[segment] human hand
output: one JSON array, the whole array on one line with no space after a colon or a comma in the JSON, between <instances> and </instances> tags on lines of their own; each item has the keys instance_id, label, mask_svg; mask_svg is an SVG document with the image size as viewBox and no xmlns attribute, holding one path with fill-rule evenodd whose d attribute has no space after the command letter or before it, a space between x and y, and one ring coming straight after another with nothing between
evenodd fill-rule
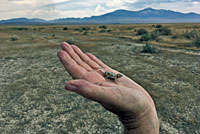
<instances>
[{"instance_id":1,"label":"human hand","mask_svg":"<svg viewBox=\"0 0 200 134\"><path fill-rule=\"evenodd\" d=\"M159 133L158 126L158 121L156 112L154 104L152 99L148 93L139 85L124 75L115 81L108 79L104 78L104 72L109 72L120 73L117 71L112 69L106 65L101 61L93 55L89 53L83 53L78 47L74 45L70 45L66 43L61 43L62 50L58 52L58 56L60 60L66 69L69 73L75 80L68 81L65 86L67 90L75 92L87 98L100 103L103 107L112 112L116 114L124 125L124 126L128 133L143 133L147 132L149 134L154 134Z\"/></svg>"}]
</instances>

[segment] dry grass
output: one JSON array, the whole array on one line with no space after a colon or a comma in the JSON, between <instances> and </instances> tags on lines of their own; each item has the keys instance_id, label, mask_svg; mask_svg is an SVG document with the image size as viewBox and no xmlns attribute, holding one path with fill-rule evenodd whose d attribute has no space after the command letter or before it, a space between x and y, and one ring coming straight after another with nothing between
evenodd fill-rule
<instances>
[{"instance_id":1,"label":"dry grass","mask_svg":"<svg viewBox=\"0 0 200 134\"><path fill-rule=\"evenodd\" d=\"M65 71L58 59L56 53L60 48L60 43L67 40L80 47L83 51L93 53L104 62L113 68L123 73L140 84L150 93L154 100L157 108L161 126L161 133L164 134L200 133L199 122L200 109L199 105L200 87L200 73L199 69L200 65L200 49L198 48L189 46L193 40L186 39L182 36L185 31L200 30L200 24L163 24L163 26L169 27L172 31L172 35L168 36L160 36L158 41L151 41L157 51L155 54L148 54L140 53L145 42L139 42L141 36L137 36L137 29L144 28L149 32L155 31L155 24L136 24L134 25L106 25L107 29L102 32L98 25L76 25L60 26L56 25L50 26L0 26L0 84L1 88L0 99L0 130L3 134L12 133L78 133L90 134L93 133L109 133L116 134L123 133L121 124L115 116L105 110L98 104L90 101L73 93L68 92L63 89L64 83L72 78ZM11 37L17 36L17 40L11 42ZM19 28L28 28L28 30L19 30ZM68 30L63 30L64 27L68 27ZM172 36L178 36L173 40ZM90 30L82 30L85 28Z\"/></svg>"}]
</instances>

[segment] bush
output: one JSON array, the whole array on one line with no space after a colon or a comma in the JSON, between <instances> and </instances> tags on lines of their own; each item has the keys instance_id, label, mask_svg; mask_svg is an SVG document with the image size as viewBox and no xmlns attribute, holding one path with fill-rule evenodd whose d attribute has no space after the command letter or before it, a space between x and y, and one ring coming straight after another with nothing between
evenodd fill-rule
<instances>
[{"instance_id":1,"label":"bush","mask_svg":"<svg viewBox=\"0 0 200 134\"><path fill-rule=\"evenodd\" d=\"M162 29L162 35L167 35L165 36L170 35L172 34L172 33L171 29L167 28L168 27L164 27L160 29Z\"/></svg>"},{"instance_id":2,"label":"bush","mask_svg":"<svg viewBox=\"0 0 200 134\"><path fill-rule=\"evenodd\" d=\"M150 35L149 33L147 34L142 35L141 39L139 40L142 41L151 41L152 39L151 33Z\"/></svg>"},{"instance_id":3,"label":"bush","mask_svg":"<svg viewBox=\"0 0 200 134\"><path fill-rule=\"evenodd\" d=\"M179 37L177 35L173 35L171 38L173 39L177 39Z\"/></svg>"},{"instance_id":4,"label":"bush","mask_svg":"<svg viewBox=\"0 0 200 134\"><path fill-rule=\"evenodd\" d=\"M195 47L199 48L200 46L200 36L198 37L196 37L192 43Z\"/></svg>"},{"instance_id":5,"label":"bush","mask_svg":"<svg viewBox=\"0 0 200 134\"><path fill-rule=\"evenodd\" d=\"M12 28L10 29L17 30L28 30L28 28L24 27L15 27L17 28Z\"/></svg>"},{"instance_id":6,"label":"bush","mask_svg":"<svg viewBox=\"0 0 200 134\"><path fill-rule=\"evenodd\" d=\"M68 30L68 27L64 27L63 30Z\"/></svg>"},{"instance_id":7,"label":"bush","mask_svg":"<svg viewBox=\"0 0 200 134\"><path fill-rule=\"evenodd\" d=\"M106 32L106 30L101 30L98 32L102 33Z\"/></svg>"},{"instance_id":8,"label":"bush","mask_svg":"<svg viewBox=\"0 0 200 134\"><path fill-rule=\"evenodd\" d=\"M143 35L149 33L146 31L147 30L142 28L137 31L137 35Z\"/></svg>"},{"instance_id":9,"label":"bush","mask_svg":"<svg viewBox=\"0 0 200 134\"><path fill-rule=\"evenodd\" d=\"M12 41L16 41L20 38L18 36L14 36L9 39Z\"/></svg>"},{"instance_id":10,"label":"bush","mask_svg":"<svg viewBox=\"0 0 200 134\"><path fill-rule=\"evenodd\" d=\"M159 35L159 33L157 32L152 32L151 35L152 40L154 40L158 39Z\"/></svg>"},{"instance_id":11,"label":"bush","mask_svg":"<svg viewBox=\"0 0 200 134\"><path fill-rule=\"evenodd\" d=\"M171 29L170 29L166 27L161 27L163 28L159 28L153 31L154 32L158 34L159 35L167 35L165 36L170 35L172 34L172 33Z\"/></svg>"},{"instance_id":12,"label":"bush","mask_svg":"<svg viewBox=\"0 0 200 134\"><path fill-rule=\"evenodd\" d=\"M90 30L90 28L88 27L83 27L82 30L85 31Z\"/></svg>"},{"instance_id":13,"label":"bush","mask_svg":"<svg viewBox=\"0 0 200 134\"><path fill-rule=\"evenodd\" d=\"M154 47L152 45L146 44L147 45L143 46L143 48L141 52L144 53L156 53L156 51Z\"/></svg>"},{"instance_id":14,"label":"bush","mask_svg":"<svg viewBox=\"0 0 200 134\"><path fill-rule=\"evenodd\" d=\"M158 39L158 34L154 32L150 33L149 33L142 35L140 41L150 41Z\"/></svg>"},{"instance_id":15,"label":"bush","mask_svg":"<svg viewBox=\"0 0 200 134\"><path fill-rule=\"evenodd\" d=\"M71 44L75 44L70 40L66 40L67 43L71 45Z\"/></svg>"},{"instance_id":16,"label":"bush","mask_svg":"<svg viewBox=\"0 0 200 134\"><path fill-rule=\"evenodd\" d=\"M86 31L82 34L84 35L88 35L88 32Z\"/></svg>"},{"instance_id":17,"label":"bush","mask_svg":"<svg viewBox=\"0 0 200 134\"><path fill-rule=\"evenodd\" d=\"M102 29L106 29L108 28L104 25L98 27Z\"/></svg>"},{"instance_id":18,"label":"bush","mask_svg":"<svg viewBox=\"0 0 200 134\"><path fill-rule=\"evenodd\" d=\"M187 30L183 35L184 37L188 39L194 39L198 37L198 32L195 30L193 30L189 32Z\"/></svg>"},{"instance_id":19,"label":"bush","mask_svg":"<svg viewBox=\"0 0 200 134\"><path fill-rule=\"evenodd\" d=\"M79 31L80 29L79 28L75 28L74 31Z\"/></svg>"},{"instance_id":20,"label":"bush","mask_svg":"<svg viewBox=\"0 0 200 134\"><path fill-rule=\"evenodd\" d=\"M111 30L107 30L107 32L113 32Z\"/></svg>"},{"instance_id":21,"label":"bush","mask_svg":"<svg viewBox=\"0 0 200 134\"><path fill-rule=\"evenodd\" d=\"M133 28L132 27L128 27L127 30L132 30Z\"/></svg>"},{"instance_id":22,"label":"bush","mask_svg":"<svg viewBox=\"0 0 200 134\"><path fill-rule=\"evenodd\" d=\"M154 27L158 28L162 28L163 26L160 24L158 24Z\"/></svg>"}]
</instances>

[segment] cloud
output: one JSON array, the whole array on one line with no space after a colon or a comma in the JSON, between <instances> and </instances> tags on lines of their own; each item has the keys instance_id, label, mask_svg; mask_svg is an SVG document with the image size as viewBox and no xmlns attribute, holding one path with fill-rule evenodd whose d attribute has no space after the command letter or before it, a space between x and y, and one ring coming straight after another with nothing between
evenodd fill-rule
<instances>
[{"instance_id":1,"label":"cloud","mask_svg":"<svg viewBox=\"0 0 200 134\"><path fill-rule=\"evenodd\" d=\"M95 12L98 12L105 11L105 8L103 7L99 4L95 9Z\"/></svg>"},{"instance_id":2,"label":"cloud","mask_svg":"<svg viewBox=\"0 0 200 134\"><path fill-rule=\"evenodd\" d=\"M106 6L111 7L119 7L123 5L123 1L121 0L108 0L106 4Z\"/></svg>"},{"instance_id":3,"label":"cloud","mask_svg":"<svg viewBox=\"0 0 200 134\"><path fill-rule=\"evenodd\" d=\"M0 1L0 19L6 19L20 17L35 18L52 19L56 18L77 17L87 17L95 15L98 15L113 11L119 9L137 10L142 9L149 7L151 7L157 9L166 9L183 12L193 12L200 13L200 0L94 0L43 0L45 1L39 0L4 0Z\"/></svg>"}]
</instances>

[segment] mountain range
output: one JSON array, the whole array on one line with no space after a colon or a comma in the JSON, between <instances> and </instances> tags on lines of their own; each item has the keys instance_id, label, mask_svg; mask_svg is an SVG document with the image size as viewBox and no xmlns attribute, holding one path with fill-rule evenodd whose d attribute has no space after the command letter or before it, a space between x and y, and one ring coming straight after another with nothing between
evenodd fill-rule
<instances>
[{"instance_id":1,"label":"mountain range","mask_svg":"<svg viewBox=\"0 0 200 134\"><path fill-rule=\"evenodd\" d=\"M36 18L31 19L25 18L17 18L6 20L2 20L1 19L0 24L10 24L27 25L46 24L121 24L140 23L200 23L200 14L194 13L185 13L177 12L169 10L147 8L142 10L136 11L122 10L117 10L113 12L107 13L99 16L95 16L82 18L64 18L52 20L47 21L47 20L40 19Z\"/></svg>"}]
</instances>

